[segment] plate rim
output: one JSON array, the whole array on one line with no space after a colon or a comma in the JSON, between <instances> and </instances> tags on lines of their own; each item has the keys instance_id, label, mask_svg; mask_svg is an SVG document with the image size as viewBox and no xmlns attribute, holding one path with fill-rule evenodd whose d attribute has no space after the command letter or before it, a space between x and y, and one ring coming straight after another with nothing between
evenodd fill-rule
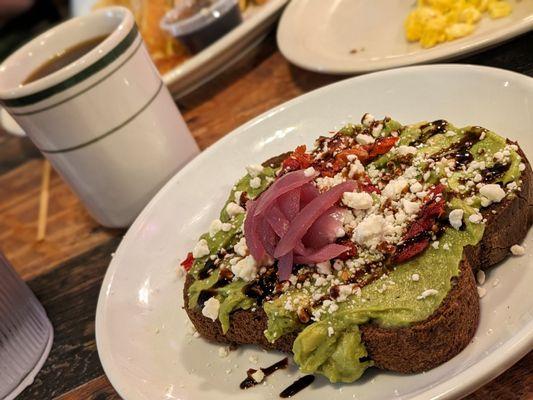
<instances>
[{"instance_id":1,"label":"plate rim","mask_svg":"<svg viewBox=\"0 0 533 400\"><path fill-rule=\"evenodd\" d=\"M271 118L285 109L322 94L355 81L372 80L379 76L415 73L430 70L437 72L447 71L458 73L466 71L480 74L497 76L517 80L533 93L533 79L520 73L499 68L467 64L436 64L432 65L411 66L375 72L342 80L322 87L296 97L268 110L236 128L205 149L182 169L175 174L154 196L142 211L124 235L111 260L102 283L98 298L95 321L95 337L99 358L105 373L111 384L123 399L132 399L129 388L120 381L119 373L104 350L106 339L103 320L115 274L119 267L119 260L132 238L147 221L160 200L181 177L193 169L220 146L238 136L246 133L247 130L267 119ZM477 363L463 370L442 383L414 395L410 400L441 400L457 398L469 394L502 373L526 354L533 346L533 319L517 332L501 347L483 359L484 367L480 372L475 371Z\"/></svg>"},{"instance_id":2,"label":"plate rim","mask_svg":"<svg viewBox=\"0 0 533 400\"><path fill-rule=\"evenodd\" d=\"M447 59L451 60L487 49L498 44L503 43L528 32L533 29L533 13L508 28L502 28L485 35L481 39L470 41L463 45L460 42L454 41L448 43L456 43L456 45L450 49L445 49L440 51L436 51L436 55L422 51L414 55L406 55L388 60L379 61L367 64L377 66L371 67L365 67L365 63L358 62L352 67L338 67L331 65L323 64L322 60L306 61L291 52L295 44L290 44L282 38L285 27L290 25L289 20L291 11L295 8L302 2L307 0L292 0L284 10L279 22L276 33L276 40L279 50L286 59L293 64L301 68L314 72L341 75L348 75L359 74L415 65L432 62L439 62ZM465 37L468 38L475 38L475 36Z\"/></svg>"}]
</instances>

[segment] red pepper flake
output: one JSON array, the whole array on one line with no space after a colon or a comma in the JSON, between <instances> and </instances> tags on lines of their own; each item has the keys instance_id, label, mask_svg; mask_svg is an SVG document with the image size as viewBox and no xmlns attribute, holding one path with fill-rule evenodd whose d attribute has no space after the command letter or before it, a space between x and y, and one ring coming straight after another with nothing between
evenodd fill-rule
<instances>
[{"instance_id":1,"label":"red pepper flake","mask_svg":"<svg viewBox=\"0 0 533 400\"><path fill-rule=\"evenodd\" d=\"M188 272L192 266L194 262L194 258L192 252L189 252L187 255L186 259L180 264L184 269L184 270Z\"/></svg>"}]
</instances>

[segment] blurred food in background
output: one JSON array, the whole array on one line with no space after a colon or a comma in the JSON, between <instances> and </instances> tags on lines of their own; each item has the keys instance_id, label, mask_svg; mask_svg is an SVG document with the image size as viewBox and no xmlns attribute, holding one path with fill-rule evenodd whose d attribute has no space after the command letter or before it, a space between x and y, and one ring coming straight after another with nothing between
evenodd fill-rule
<instances>
[{"instance_id":1,"label":"blurred food in background","mask_svg":"<svg viewBox=\"0 0 533 400\"><path fill-rule=\"evenodd\" d=\"M443 42L457 39L468 35L472 33L483 16L487 14L493 19L508 16L513 10L508 0L418 0L416 7L408 16L405 22L405 32L408 41L419 41L423 48L429 48Z\"/></svg>"},{"instance_id":2,"label":"blurred food in background","mask_svg":"<svg viewBox=\"0 0 533 400\"><path fill-rule=\"evenodd\" d=\"M161 20L165 14L173 8L180 0L98 0L95 4L95 8L117 5L123 6L129 8L135 16L138 27L154 62L161 74L163 74L180 64L192 56L181 42L172 37L171 35L161 29L160 24ZM239 0L239 5L242 11L253 5L262 5L269 0Z\"/></svg>"}]
</instances>

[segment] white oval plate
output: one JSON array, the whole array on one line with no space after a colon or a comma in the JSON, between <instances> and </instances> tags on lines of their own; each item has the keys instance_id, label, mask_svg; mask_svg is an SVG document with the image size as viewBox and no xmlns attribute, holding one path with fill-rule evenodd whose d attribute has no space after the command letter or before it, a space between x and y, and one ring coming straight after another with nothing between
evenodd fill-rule
<instances>
[{"instance_id":1,"label":"white oval plate","mask_svg":"<svg viewBox=\"0 0 533 400\"><path fill-rule=\"evenodd\" d=\"M367 110L377 116L389 115L405 123L445 118L459 125L479 124L519 141L529 155L533 155L533 105L533 79L503 70L472 66L436 65L387 71L346 80L310 93L279 106L247 123L208 148L170 180L149 204L128 231L112 260L101 289L96 316L96 335L99 354L107 376L124 399L247 399L272 399L299 375L292 366L290 378L286 372L278 372L268 378L267 383L246 391L239 390L238 385L252 365L248 357L256 354L262 367L282 358L279 353L268 353L249 347L233 351L227 359L218 357L218 346L190 336L182 299L183 280L176 278L176 268L219 211L233 183L245 173L244 167L289 150L302 143L311 145L316 137L357 119ZM456 398L473 390L505 370L526 353L533 345L533 298L531 294L533 233L529 233L525 244L528 255L518 258L512 258L489 272L482 307L481 321L474 342L454 359L426 373L406 376L376 371L368 371L363 379L351 385L332 385L320 376L311 387L298 394L297 399L401 399L445 399Z\"/></svg>"},{"instance_id":2,"label":"white oval plate","mask_svg":"<svg viewBox=\"0 0 533 400\"><path fill-rule=\"evenodd\" d=\"M278 46L285 57L291 62L303 68L324 73L341 74L354 74L416 64L439 61L471 53L507 40L533 28L533 2L529 0L522 1L512 0L513 12L510 16L495 21L485 17L472 35L450 42L443 43L429 49L424 49L417 43L409 43L405 38L403 23L409 12L413 7L416 1L398 0L292 0L283 13L277 32Z\"/></svg>"}]
</instances>

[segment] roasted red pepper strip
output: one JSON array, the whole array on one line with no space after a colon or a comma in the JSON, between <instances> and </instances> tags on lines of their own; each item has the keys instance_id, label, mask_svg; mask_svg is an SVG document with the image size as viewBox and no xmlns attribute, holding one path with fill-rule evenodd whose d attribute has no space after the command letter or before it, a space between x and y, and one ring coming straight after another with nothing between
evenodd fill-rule
<instances>
[{"instance_id":1,"label":"roasted red pepper strip","mask_svg":"<svg viewBox=\"0 0 533 400\"><path fill-rule=\"evenodd\" d=\"M313 159L312 155L306 153L306 145L301 145L296 148L295 151L290 154L282 163L283 172L287 172L301 169L305 169L309 167L313 164Z\"/></svg>"},{"instance_id":2,"label":"roasted red pepper strip","mask_svg":"<svg viewBox=\"0 0 533 400\"><path fill-rule=\"evenodd\" d=\"M434 232L438 219L442 217L445 213L446 201L444 194L444 186L440 184L433 188L425 199L425 203L420 212L417 218L411 225L402 240L404 244L398 246L397 251L392 260L397 263L403 262L409 260L423 251L429 246L431 236Z\"/></svg>"},{"instance_id":3,"label":"roasted red pepper strip","mask_svg":"<svg viewBox=\"0 0 533 400\"><path fill-rule=\"evenodd\" d=\"M419 241L414 243L413 244L402 249L399 253L394 255L393 260L396 263L402 263L414 257L426 249L429 245L429 238L424 238Z\"/></svg>"},{"instance_id":4,"label":"roasted red pepper strip","mask_svg":"<svg viewBox=\"0 0 533 400\"><path fill-rule=\"evenodd\" d=\"M335 158L340 161L344 163L344 165L348 164L348 156L351 155L355 155L362 162L366 161L367 158L368 160L369 155L367 150L366 150L361 146L358 145L351 148L344 150L337 154Z\"/></svg>"},{"instance_id":5,"label":"roasted red pepper strip","mask_svg":"<svg viewBox=\"0 0 533 400\"><path fill-rule=\"evenodd\" d=\"M186 259L180 264L184 269L184 270L188 272L192 266L194 262L194 258L192 253L190 251L187 255Z\"/></svg>"},{"instance_id":6,"label":"roasted red pepper strip","mask_svg":"<svg viewBox=\"0 0 533 400\"><path fill-rule=\"evenodd\" d=\"M375 158L388 152L396 143L399 139L399 137L386 137L378 139L371 145L366 145L365 148L368 152L368 159L371 160Z\"/></svg>"}]
</instances>

